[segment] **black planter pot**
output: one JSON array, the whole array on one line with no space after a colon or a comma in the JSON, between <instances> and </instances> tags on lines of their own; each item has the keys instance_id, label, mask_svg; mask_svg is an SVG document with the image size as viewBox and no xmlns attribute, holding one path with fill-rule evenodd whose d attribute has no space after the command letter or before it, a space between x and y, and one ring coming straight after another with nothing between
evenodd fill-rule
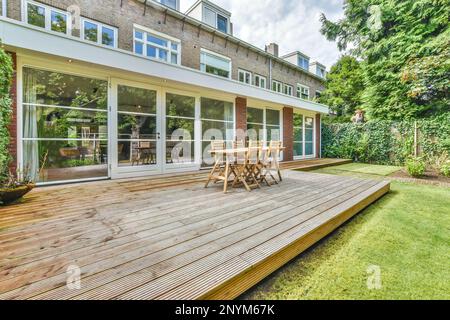
<instances>
[{"instance_id":1,"label":"black planter pot","mask_svg":"<svg viewBox=\"0 0 450 320\"><path fill-rule=\"evenodd\" d=\"M21 198L28 193L33 189L35 185L33 184L26 184L28 185L19 186L15 188L9 189L1 189L0 187L0 203L5 204L9 204Z\"/></svg>"}]
</instances>

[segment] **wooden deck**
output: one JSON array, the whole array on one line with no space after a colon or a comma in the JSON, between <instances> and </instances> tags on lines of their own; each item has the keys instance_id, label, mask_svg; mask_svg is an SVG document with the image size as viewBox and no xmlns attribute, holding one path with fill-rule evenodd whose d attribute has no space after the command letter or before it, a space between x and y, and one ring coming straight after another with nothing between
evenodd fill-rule
<instances>
[{"instance_id":1,"label":"wooden deck","mask_svg":"<svg viewBox=\"0 0 450 320\"><path fill-rule=\"evenodd\" d=\"M248 193L239 189L223 194L219 185L204 190L202 181L204 175L193 176L189 184L177 184L178 178L166 179L165 184L154 180L106 181L60 187L41 188L32 193L21 205L0 208L0 299L230 299L235 298L336 228L355 214L389 191L389 183L293 171L284 171L284 182L277 186L268 187ZM73 264L81 269L81 288L73 291L67 288L67 268Z\"/></svg>"}]
</instances>

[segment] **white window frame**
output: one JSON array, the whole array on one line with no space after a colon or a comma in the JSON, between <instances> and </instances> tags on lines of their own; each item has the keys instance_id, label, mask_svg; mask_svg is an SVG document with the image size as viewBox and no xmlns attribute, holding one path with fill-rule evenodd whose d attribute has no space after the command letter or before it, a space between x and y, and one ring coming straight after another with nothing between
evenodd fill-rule
<instances>
[{"instance_id":1,"label":"white window frame","mask_svg":"<svg viewBox=\"0 0 450 320\"><path fill-rule=\"evenodd\" d=\"M179 39L169 36L165 34L142 26L135 24L133 26L133 53L140 56L143 56L149 59L159 61L165 62L173 65L171 58L172 54L177 54L177 61L176 65L181 65L181 42ZM156 50L163 50L168 52L166 61L158 58L159 57L152 57L147 55L147 46L149 45L158 49ZM147 35L150 35L168 42L168 47L161 46L155 43L147 41ZM143 51L142 54L136 52L136 41L142 43L143 47ZM143 39L139 39L135 38L136 31L143 32ZM177 50L174 50L172 47L173 43L177 45Z\"/></svg>"},{"instance_id":2,"label":"white window frame","mask_svg":"<svg viewBox=\"0 0 450 320\"><path fill-rule=\"evenodd\" d=\"M302 155L300 156L296 156L295 155L294 160L305 159L315 158L317 145L316 147L316 138L317 130L316 126L315 117L312 115L308 114L304 114L300 112L296 112L294 111L295 114L302 116L302 141L296 141L294 135L293 138L293 143L302 143ZM313 151L311 155L306 155L306 143L312 143L313 147ZM306 141L306 130L313 130L312 131L313 135L312 136L312 141ZM310 118L314 121L312 121L313 126L312 129L310 128L306 129L306 118ZM301 127L297 127L293 126L293 135L295 134L295 129Z\"/></svg>"},{"instance_id":3,"label":"white window frame","mask_svg":"<svg viewBox=\"0 0 450 320\"><path fill-rule=\"evenodd\" d=\"M86 41L92 43L96 43L99 45L107 47L116 48L118 47L118 30L117 28L97 21L82 17L81 16L80 23L80 36L83 41ZM84 23L87 22L97 25L97 42L95 42L85 39L85 28ZM104 27L110 29L114 31L114 44L113 46L109 46L102 43L102 38L103 34L102 31L102 27Z\"/></svg>"},{"instance_id":4,"label":"white window frame","mask_svg":"<svg viewBox=\"0 0 450 320\"><path fill-rule=\"evenodd\" d=\"M299 83L297 85L297 97L301 99L308 100L310 99L310 88L307 86L303 85ZM307 99L303 98L303 90L306 90L307 92Z\"/></svg>"},{"instance_id":5,"label":"white window frame","mask_svg":"<svg viewBox=\"0 0 450 320\"><path fill-rule=\"evenodd\" d=\"M305 57L301 55L299 55L298 58L298 63L299 67L305 70L309 71L310 63L310 59ZM307 62L307 66L306 68L301 64L300 63L300 59L301 59Z\"/></svg>"},{"instance_id":6,"label":"white window frame","mask_svg":"<svg viewBox=\"0 0 450 320\"><path fill-rule=\"evenodd\" d=\"M45 12L45 25L44 29L48 31L57 33L62 34L71 35L72 31L71 26L71 15L69 12L55 8L51 6L30 0L22 0L22 21L28 25L28 4L29 4L44 8ZM66 33L58 32L51 29L51 11L65 15L66 15ZM6 0L2 0L4 1L4 5L6 5Z\"/></svg>"},{"instance_id":7,"label":"white window frame","mask_svg":"<svg viewBox=\"0 0 450 320\"><path fill-rule=\"evenodd\" d=\"M255 74L254 79L254 85L257 87L265 89L267 88L267 78L258 74ZM259 79L259 85L256 84L256 80ZM261 83L264 82L264 85Z\"/></svg>"},{"instance_id":8,"label":"white window frame","mask_svg":"<svg viewBox=\"0 0 450 320\"><path fill-rule=\"evenodd\" d=\"M283 93L283 86L282 82L276 80L272 80L272 83L271 90L275 92L282 93ZM274 83L276 86L276 90L274 90Z\"/></svg>"},{"instance_id":9,"label":"white window frame","mask_svg":"<svg viewBox=\"0 0 450 320\"><path fill-rule=\"evenodd\" d=\"M2 8L1 6L2 11L0 16L6 17L7 15L7 0L2 0Z\"/></svg>"},{"instance_id":10,"label":"white window frame","mask_svg":"<svg viewBox=\"0 0 450 320\"><path fill-rule=\"evenodd\" d=\"M293 96L293 87L292 85L284 84L283 85L283 93L286 95Z\"/></svg>"},{"instance_id":11,"label":"white window frame","mask_svg":"<svg viewBox=\"0 0 450 320\"><path fill-rule=\"evenodd\" d=\"M219 30L218 27L218 15L219 15L227 20L227 29L225 33L225 34L229 34L231 26L230 25L230 18L226 15L207 5L203 5L202 12L202 21L208 25L218 30L218 31L223 33L223 31ZM212 25L207 22L206 21L206 10L207 10L211 11L214 15L214 21L213 25Z\"/></svg>"},{"instance_id":12,"label":"white window frame","mask_svg":"<svg viewBox=\"0 0 450 320\"><path fill-rule=\"evenodd\" d=\"M229 63L229 68L228 73L229 71L228 79L231 79L232 75L232 62L231 58L225 56L209 50L202 48L201 48L200 52L200 56L203 54L214 56L223 60L227 60ZM205 72L203 73L209 74L215 76L214 74L208 73L206 71L206 65L200 63L200 71ZM218 76L218 77L222 78L226 78L224 77Z\"/></svg>"},{"instance_id":13,"label":"white window frame","mask_svg":"<svg viewBox=\"0 0 450 320\"><path fill-rule=\"evenodd\" d=\"M238 81L246 84L251 85L252 83L253 76L251 72L242 69L238 69ZM241 76L242 73L244 77L244 81L242 81L240 80ZM250 82L246 82L245 80L247 77L248 75L249 81Z\"/></svg>"},{"instance_id":14,"label":"white window frame","mask_svg":"<svg viewBox=\"0 0 450 320\"><path fill-rule=\"evenodd\" d=\"M315 95L314 99L318 99L317 94L318 92L320 96L321 94L322 96L322 91L318 90L315 91Z\"/></svg>"},{"instance_id":15,"label":"white window frame","mask_svg":"<svg viewBox=\"0 0 450 320\"><path fill-rule=\"evenodd\" d=\"M263 111L263 123L252 122L248 122L248 119L246 119L247 123L247 131L248 129L248 124L253 125L261 125L263 128L265 135L263 139L264 140L260 140L261 136L257 139L265 144L270 141L268 139L268 131L267 127L270 126L274 126L276 125L267 124L267 110L275 111L278 112L279 116L279 125L278 123L280 139L281 141L283 137L282 130L282 111L276 108L264 106L265 107L247 106L247 108L257 109Z\"/></svg>"},{"instance_id":16,"label":"white window frame","mask_svg":"<svg viewBox=\"0 0 450 320\"><path fill-rule=\"evenodd\" d=\"M319 77L324 78L325 78L326 74L326 70L325 69L321 67L317 67L316 73Z\"/></svg>"}]
</instances>

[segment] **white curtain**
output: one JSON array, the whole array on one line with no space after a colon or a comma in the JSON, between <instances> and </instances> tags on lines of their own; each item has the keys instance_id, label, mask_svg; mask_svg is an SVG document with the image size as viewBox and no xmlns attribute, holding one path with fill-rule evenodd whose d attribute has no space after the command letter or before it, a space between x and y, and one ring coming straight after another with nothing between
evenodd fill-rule
<instances>
[{"instance_id":1,"label":"white curtain","mask_svg":"<svg viewBox=\"0 0 450 320\"><path fill-rule=\"evenodd\" d=\"M36 79L35 72L30 69L25 69L24 76L24 100L25 104L23 106L24 124L23 133L25 138L38 138L37 119L37 109L35 105L28 105L36 103ZM33 181L37 181L39 177L39 162L38 141L25 140L23 144L24 165L23 170L24 175Z\"/></svg>"}]
</instances>

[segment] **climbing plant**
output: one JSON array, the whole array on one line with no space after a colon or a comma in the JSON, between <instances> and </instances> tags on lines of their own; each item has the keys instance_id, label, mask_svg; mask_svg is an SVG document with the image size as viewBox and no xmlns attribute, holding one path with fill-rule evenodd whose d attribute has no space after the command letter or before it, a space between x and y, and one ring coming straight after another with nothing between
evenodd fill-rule
<instances>
[{"instance_id":1,"label":"climbing plant","mask_svg":"<svg viewBox=\"0 0 450 320\"><path fill-rule=\"evenodd\" d=\"M0 182L4 179L8 173L8 165L11 159L8 151L8 147L10 139L8 126L10 125L12 110L11 105L12 101L10 97L11 80L13 73L12 61L10 56L0 47Z\"/></svg>"},{"instance_id":2,"label":"climbing plant","mask_svg":"<svg viewBox=\"0 0 450 320\"><path fill-rule=\"evenodd\" d=\"M348 158L358 162L392 165L404 165L407 159L415 154L416 144L419 154L430 164L437 158L445 154L450 154L450 112L433 118L421 119L416 122L412 120L399 121L379 120L370 121L364 124L345 123L341 124L323 124L322 133L322 153L324 157L341 158ZM416 125L417 127L417 143L415 139Z\"/></svg>"}]
</instances>

